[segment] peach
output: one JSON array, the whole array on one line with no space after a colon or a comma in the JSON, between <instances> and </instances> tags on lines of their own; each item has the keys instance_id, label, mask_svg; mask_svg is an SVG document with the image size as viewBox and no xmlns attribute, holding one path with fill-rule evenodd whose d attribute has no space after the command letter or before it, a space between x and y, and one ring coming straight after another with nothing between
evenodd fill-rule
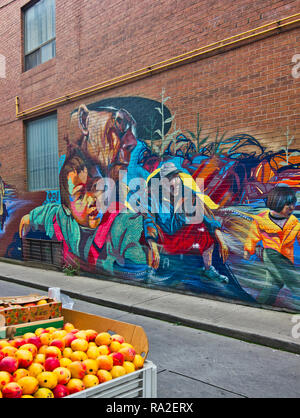
<instances>
[{"instance_id":1,"label":"peach","mask_svg":"<svg viewBox=\"0 0 300 418\"><path fill-rule=\"evenodd\" d=\"M113 336L112 334L112 341L116 341L120 343L121 344L125 342L125 341L124 337L118 334L114 334Z\"/></svg>"},{"instance_id":2,"label":"peach","mask_svg":"<svg viewBox=\"0 0 300 418\"><path fill-rule=\"evenodd\" d=\"M39 328L35 330L35 335L39 336L44 332L44 328Z\"/></svg>"},{"instance_id":3,"label":"peach","mask_svg":"<svg viewBox=\"0 0 300 418\"><path fill-rule=\"evenodd\" d=\"M45 369L45 371L51 372L55 369L59 367L60 367L60 360L58 358L52 357L48 357L45 361L44 365Z\"/></svg>"},{"instance_id":4,"label":"peach","mask_svg":"<svg viewBox=\"0 0 300 418\"><path fill-rule=\"evenodd\" d=\"M52 336L49 332L45 332L40 335L40 340L42 345L46 345L46 346L50 345L50 344L52 340Z\"/></svg>"},{"instance_id":5,"label":"peach","mask_svg":"<svg viewBox=\"0 0 300 418\"><path fill-rule=\"evenodd\" d=\"M113 367L110 373L111 373L113 379L116 378L123 376L126 374L126 371L124 367L122 366L117 365Z\"/></svg>"},{"instance_id":6,"label":"peach","mask_svg":"<svg viewBox=\"0 0 300 418\"><path fill-rule=\"evenodd\" d=\"M50 389L46 388L39 388L34 394L34 398L54 398L54 394L53 393Z\"/></svg>"},{"instance_id":7,"label":"peach","mask_svg":"<svg viewBox=\"0 0 300 418\"><path fill-rule=\"evenodd\" d=\"M133 348L135 348L130 344L125 342L123 343L122 343L120 348L128 347Z\"/></svg>"},{"instance_id":8,"label":"peach","mask_svg":"<svg viewBox=\"0 0 300 418\"><path fill-rule=\"evenodd\" d=\"M27 341L28 344L34 344L37 348L38 350L42 345L40 338L37 336L34 337L28 338Z\"/></svg>"},{"instance_id":9,"label":"peach","mask_svg":"<svg viewBox=\"0 0 300 418\"><path fill-rule=\"evenodd\" d=\"M58 330L54 327L47 327L46 330L47 331L51 334L57 331Z\"/></svg>"},{"instance_id":10,"label":"peach","mask_svg":"<svg viewBox=\"0 0 300 418\"><path fill-rule=\"evenodd\" d=\"M81 391L84 390L85 390L85 386L81 379L72 378L68 383L67 385L67 389L68 389L70 394L76 393Z\"/></svg>"},{"instance_id":11,"label":"peach","mask_svg":"<svg viewBox=\"0 0 300 418\"><path fill-rule=\"evenodd\" d=\"M98 347L99 353L99 355L109 355L111 352L108 346L106 345L102 345Z\"/></svg>"},{"instance_id":12,"label":"peach","mask_svg":"<svg viewBox=\"0 0 300 418\"><path fill-rule=\"evenodd\" d=\"M91 387L99 385L99 381L98 377L92 374L89 374L85 376L84 377L82 380L83 384L84 384L86 389L91 388Z\"/></svg>"},{"instance_id":13,"label":"peach","mask_svg":"<svg viewBox=\"0 0 300 418\"><path fill-rule=\"evenodd\" d=\"M70 359L73 361L71 362L78 361L83 361L87 359L88 358L86 353L82 351L75 351L73 352L72 353Z\"/></svg>"},{"instance_id":14,"label":"peach","mask_svg":"<svg viewBox=\"0 0 300 418\"><path fill-rule=\"evenodd\" d=\"M62 367L58 367L53 371L56 375L57 376L58 384L64 385L68 383L72 376L70 370L67 368Z\"/></svg>"},{"instance_id":15,"label":"peach","mask_svg":"<svg viewBox=\"0 0 300 418\"><path fill-rule=\"evenodd\" d=\"M56 374L52 372L49 372L45 371L38 375L37 378L40 387L41 387L49 389L54 389L58 383Z\"/></svg>"},{"instance_id":16,"label":"peach","mask_svg":"<svg viewBox=\"0 0 300 418\"><path fill-rule=\"evenodd\" d=\"M39 387L39 383L37 379L35 377L31 376L26 376L18 380L18 384L21 386L23 395L31 395L37 391Z\"/></svg>"},{"instance_id":17,"label":"peach","mask_svg":"<svg viewBox=\"0 0 300 418\"><path fill-rule=\"evenodd\" d=\"M53 346L57 347L62 351L64 350L65 346L65 344L63 340L57 339L53 339L50 344L50 346Z\"/></svg>"},{"instance_id":18,"label":"peach","mask_svg":"<svg viewBox=\"0 0 300 418\"><path fill-rule=\"evenodd\" d=\"M93 359L95 360L99 355L99 348L96 346L93 346L89 347L86 353L88 357L88 358Z\"/></svg>"},{"instance_id":19,"label":"peach","mask_svg":"<svg viewBox=\"0 0 300 418\"><path fill-rule=\"evenodd\" d=\"M116 352L118 353L112 353L109 355L113 360L114 367L115 366L122 366L124 361L124 355L122 353Z\"/></svg>"},{"instance_id":20,"label":"peach","mask_svg":"<svg viewBox=\"0 0 300 418\"><path fill-rule=\"evenodd\" d=\"M63 357L68 358L70 358L73 352L73 351L70 347L66 347L63 351Z\"/></svg>"},{"instance_id":21,"label":"peach","mask_svg":"<svg viewBox=\"0 0 300 418\"><path fill-rule=\"evenodd\" d=\"M22 346L22 350L27 350L31 352L34 358L36 355L38 350L37 349L36 345L28 343L27 343Z\"/></svg>"},{"instance_id":22,"label":"peach","mask_svg":"<svg viewBox=\"0 0 300 418\"><path fill-rule=\"evenodd\" d=\"M64 367L68 368L68 367L72 362L72 360L68 358L62 357L64 358L60 359L60 367Z\"/></svg>"},{"instance_id":23,"label":"peach","mask_svg":"<svg viewBox=\"0 0 300 418\"><path fill-rule=\"evenodd\" d=\"M57 339L62 340L67 334L68 333L64 330L58 330L54 332L53 333L52 335L53 339Z\"/></svg>"},{"instance_id":24,"label":"peach","mask_svg":"<svg viewBox=\"0 0 300 418\"><path fill-rule=\"evenodd\" d=\"M10 345L7 341L3 340L4 341L0 341L0 350L1 350L5 347L10 346Z\"/></svg>"},{"instance_id":25,"label":"peach","mask_svg":"<svg viewBox=\"0 0 300 418\"><path fill-rule=\"evenodd\" d=\"M45 351L45 353L46 359L50 357L56 357L54 358L60 359L62 356L61 350L58 347L54 346L48 346Z\"/></svg>"},{"instance_id":26,"label":"peach","mask_svg":"<svg viewBox=\"0 0 300 418\"><path fill-rule=\"evenodd\" d=\"M10 345L18 349L19 348L27 342L22 338L17 338L15 339L10 341Z\"/></svg>"},{"instance_id":27,"label":"peach","mask_svg":"<svg viewBox=\"0 0 300 418\"><path fill-rule=\"evenodd\" d=\"M90 359L86 359L88 360L84 360L83 363L86 367L86 373L92 375L96 375L96 374L98 370L98 362L96 360Z\"/></svg>"},{"instance_id":28,"label":"peach","mask_svg":"<svg viewBox=\"0 0 300 418\"><path fill-rule=\"evenodd\" d=\"M12 346L6 346L8 347L4 347L1 352L2 352L4 357L10 356L8 357L14 357L15 354L17 350L18 349Z\"/></svg>"},{"instance_id":29,"label":"peach","mask_svg":"<svg viewBox=\"0 0 300 418\"><path fill-rule=\"evenodd\" d=\"M22 348L18 350L15 355L16 358L19 362L19 368L28 368L33 362L33 356L31 351L25 350Z\"/></svg>"},{"instance_id":30,"label":"peach","mask_svg":"<svg viewBox=\"0 0 300 418\"><path fill-rule=\"evenodd\" d=\"M113 358L108 355L100 355L96 360L98 364L99 369L103 369L109 371L111 370L114 364L113 363Z\"/></svg>"},{"instance_id":31,"label":"peach","mask_svg":"<svg viewBox=\"0 0 300 418\"><path fill-rule=\"evenodd\" d=\"M23 336L23 338L27 340L29 338L37 336L34 334L36 333L29 332L27 334L26 332Z\"/></svg>"},{"instance_id":32,"label":"peach","mask_svg":"<svg viewBox=\"0 0 300 418\"><path fill-rule=\"evenodd\" d=\"M141 355L137 354L136 354L134 358L133 363L136 369L141 369L143 367L144 363L144 359Z\"/></svg>"},{"instance_id":33,"label":"peach","mask_svg":"<svg viewBox=\"0 0 300 418\"><path fill-rule=\"evenodd\" d=\"M79 361L73 361L68 367L69 371L70 370L72 378L78 379L82 379L85 376L86 372L87 369L85 364Z\"/></svg>"},{"instance_id":34,"label":"peach","mask_svg":"<svg viewBox=\"0 0 300 418\"><path fill-rule=\"evenodd\" d=\"M121 344L117 341L112 341L109 347L111 352L118 352L120 350L121 346Z\"/></svg>"},{"instance_id":35,"label":"peach","mask_svg":"<svg viewBox=\"0 0 300 418\"><path fill-rule=\"evenodd\" d=\"M133 363L129 361L124 361L123 366L126 372L126 374L127 374L131 373L135 371L135 367Z\"/></svg>"},{"instance_id":36,"label":"peach","mask_svg":"<svg viewBox=\"0 0 300 418\"><path fill-rule=\"evenodd\" d=\"M112 380L112 376L110 372L106 370L100 369L99 371L98 369L97 376L99 380L99 383L103 383L108 381L111 380Z\"/></svg>"},{"instance_id":37,"label":"peach","mask_svg":"<svg viewBox=\"0 0 300 418\"><path fill-rule=\"evenodd\" d=\"M18 369L14 372L13 376L13 380L16 382L21 378L28 376L29 376L30 372L28 370L24 369Z\"/></svg>"},{"instance_id":38,"label":"peach","mask_svg":"<svg viewBox=\"0 0 300 418\"><path fill-rule=\"evenodd\" d=\"M2 392L3 387L9 383L13 381L13 378L11 374L7 372L3 371L0 371L0 389Z\"/></svg>"},{"instance_id":39,"label":"peach","mask_svg":"<svg viewBox=\"0 0 300 418\"><path fill-rule=\"evenodd\" d=\"M63 327L64 330L68 333L75 329L74 325L71 323L65 323Z\"/></svg>"},{"instance_id":40,"label":"peach","mask_svg":"<svg viewBox=\"0 0 300 418\"><path fill-rule=\"evenodd\" d=\"M81 330L82 331L78 331L75 335L77 339L83 339L87 341L87 333L85 331Z\"/></svg>"},{"instance_id":41,"label":"peach","mask_svg":"<svg viewBox=\"0 0 300 418\"><path fill-rule=\"evenodd\" d=\"M22 389L20 385L18 383L14 382L10 382L5 385L2 390L2 394L4 398L21 398L22 394Z\"/></svg>"},{"instance_id":42,"label":"peach","mask_svg":"<svg viewBox=\"0 0 300 418\"><path fill-rule=\"evenodd\" d=\"M40 353L36 355L34 359L35 364L36 363L40 363L42 366L45 362L45 354L40 354Z\"/></svg>"},{"instance_id":43,"label":"peach","mask_svg":"<svg viewBox=\"0 0 300 418\"><path fill-rule=\"evenodd\" d=\"M18 360L14 357L6 356L8 357L4 357L0 362L0 371L5 371L11 374L12 374L18 369L19 365L19 364Z\"/></svg>"},{"instance_id":44,"label":"peach","mask_svg":"<svg viewBox=\"0 0 300 418\"><path fill-rule=\"evenodd\" d=\"M48 347L48 345L42 345L40 349L38 350L38 354L41 354L45 356L46 350Z\"/></svg>"},{"instance_id":45,"label":"peach","mask_svg":"<svg viewBox=\"0 0 300 418\"><path fill-rule=\"evenodd\" d=\"M112 339L110 334L106 332L101 332L103 333L99 333L95 339L95 341L98 346L105 345L110 345Z\"/></svg>"},{"instance_id":46,"label":"peach","mask_svg":"<svg viewBox=\"0 0 300 418\"><path fill-rule=\"evenodd\" d=\"M54 399L55 398L63 398L69 395L70 393L67 387L61 384L58 384L53 390Z\"/></svg>"},{"instance_id":47,"label":"peach","mask_svg":"<svg viewBox=\"0 0 300 418\"><path fill-rule=\"evenodd\" d=\"M87 340L90 342L94 342L98 334L95 330L90 329L85 331L86 333Z\"/></svg>"},{"instance_id":48,"label":"peach","mask_svg":"<svg viewBox=\"0 0 300 418\"><path fill-rule=\"evenodd\" d=\"M37 302L37 304L38 306L48 304L48 301L44 299L40 300Z\"/></svg>"},{"instance_id":49,"label":"peach","mask_svg":"<svg viewBox=\"0 0 300 418\"><path fill-rule=\"evenodd\" d=\"M29 366L28 371L30 376L36 377L41 373L45 371L45 368L42 364L34 362Z\"/></svg>"},{"instance_id":50,"label":"peach","mask_svg":"<svg viewBox=\"0 0 300 418\"><path fill-rule=\"evenodd\" d=\"M78 338L71 342L71 347L73 351L84 351L84 352L88 350L88 344L87 340L80 338ZM77 337L77 334L76 335Z\"/></svg>"},{"instance_id":51,"label":"peach","mask_svg":"<svg viewBox=\"0 0 300 418\"><path fill-rule=\"evenodd\" d=\"M75 335L71 332L67 334L63 337L62 341L65 343L65 347L70 347L72 342L73 341L77 339Z\"/></svg>"},{"instance_id":52,"label":"peach","mask_svg":"<svg viewBox=\"0 0 300 418\"><path fill-rule=\"evenodd\" d=\"M132 362L134 360L136 353L134 349L129 347L124 347L119 350L119 353L122 353L125 361L129 361Z\"/></svg>"}]
</instances>

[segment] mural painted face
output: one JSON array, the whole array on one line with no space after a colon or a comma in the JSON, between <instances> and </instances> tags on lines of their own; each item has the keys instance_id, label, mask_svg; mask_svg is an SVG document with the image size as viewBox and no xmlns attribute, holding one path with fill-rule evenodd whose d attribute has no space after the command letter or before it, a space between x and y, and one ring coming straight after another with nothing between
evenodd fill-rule
<instances>
[{"instance_id":1,"label":"mural painted face","mask_svg":"<svg viewBox=\"0 0 300 418\"><path fill-rule=\"evenodd\" d=\"M289 218L293 213L295 209L295 204L291 204L289 205L285 205L281 212L278 214L284 217L285 218Z\"/></svg>"},{"instance_id":2,"label":"mural painted face","mask_svg":"<svg viewBox=\"0 0 300 418\"><path fill-rule=\"evenodd\" d=\"M101 221L101 217L97 209L96 202L96 198L95 181L88 176L87 168L85 166L84 170L79 173L76 171L70 172L68 176L69 193L70 207L71 212L74 218L81 226L89 228L94 229L98 227Z\"/></svg>"}]
</instances>

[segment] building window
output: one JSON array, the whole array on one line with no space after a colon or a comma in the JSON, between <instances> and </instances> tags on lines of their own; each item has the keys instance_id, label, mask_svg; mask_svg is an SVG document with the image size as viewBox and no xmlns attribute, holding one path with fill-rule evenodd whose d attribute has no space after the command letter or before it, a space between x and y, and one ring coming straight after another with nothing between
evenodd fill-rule
<instances>
[{"instance_id":1,"label":"building window","mask_svg":"<svg viewBox=\"0 0 300 418\"><path fill-rule=\"evenodd\" d=\"M56 53L56 25L55 0L41 0L30 7L24 10L24 39L25 61L25 71L30 69L55 57Z\"/></svg>"},{"instance_id":2,"label":"building window","mask_svg":"<svg viewBox=\"0 0 300 418\"><path fill-rule=\"evenodd\" d=\"M59 168L58 145L57 115L55 114L32 121L29 121L26 125L27 155L28 191L54 190L59 188Z\"/></svg>"}]
</instances>

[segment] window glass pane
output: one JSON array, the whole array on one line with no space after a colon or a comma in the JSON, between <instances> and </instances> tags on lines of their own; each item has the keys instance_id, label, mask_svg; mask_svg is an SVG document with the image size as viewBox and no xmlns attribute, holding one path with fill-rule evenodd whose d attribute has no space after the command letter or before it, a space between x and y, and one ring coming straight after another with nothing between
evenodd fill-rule
<instances>
[{"instance_id":1,"label":"window glass pane","mask_svg":"<svg viewBox=\"0 0 300 418\"><path fill-rule=\"evenodd\" d=\"M51 39L55 38L55 0L40 0L39 2L27 10L25 12L25 54L26 55L44 43Z\"/></svg>"},{"instance_id":2,"label":"window glass pane","mask_svg":"<svg viewBox=\"0 0 300 418\"><path fill-rule=\"evenodd\" d=\"M38 50L30 54L25 57L25 69L26 71L36 66L41 63L40 52L40 50Z\"/></svg>"},{"instance_id":3,"label":"window glass pane","mask_svg":"<svg viewBox=\"0 0 300 418\"><path fill-rule=\"evenodd\" d=\"M49 189L58 189L59 182L58 180L59 172L58 163L59 165L58 151L57 128L57 118L55 114L47 117L33 121L28 123L26 128L27 140L27 156L28 178L28 187L30 191L33 191Z\"/></svg>"},{"instance_id":4,"label":"window glass pane","mask_svg":"<svg viewBox=\"0 0 300 418\"><path fill-rule=\"evenodd\" d=\"M41 48L41 63L45 62L51 59L55 56L55 41L53 41L45 45Z\"/></svg>"}]
</instances>

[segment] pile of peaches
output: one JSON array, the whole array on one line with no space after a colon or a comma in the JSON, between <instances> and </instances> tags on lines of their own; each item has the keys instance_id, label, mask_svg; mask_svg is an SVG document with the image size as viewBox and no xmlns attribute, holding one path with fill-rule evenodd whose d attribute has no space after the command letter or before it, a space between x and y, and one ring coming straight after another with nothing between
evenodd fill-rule
<instances>
[{"instance_id":1,"label":"pile of peaches","mask_svg":"<svg viewBox=\"0 0 300 418\"><path fill-rule=\"evenodd\" d=\"M61 330L52 327L38 329L33 333L26 333L23 337L19 337L12 340L0 340L0 398L62 398L130 373L143 367L144 363L144 358L136 352L133 346L125 341L121 335L112 335L106 332L99 333L94 330L77 330L72 323L66 323Z\"/></svg>"}]
</instances>

